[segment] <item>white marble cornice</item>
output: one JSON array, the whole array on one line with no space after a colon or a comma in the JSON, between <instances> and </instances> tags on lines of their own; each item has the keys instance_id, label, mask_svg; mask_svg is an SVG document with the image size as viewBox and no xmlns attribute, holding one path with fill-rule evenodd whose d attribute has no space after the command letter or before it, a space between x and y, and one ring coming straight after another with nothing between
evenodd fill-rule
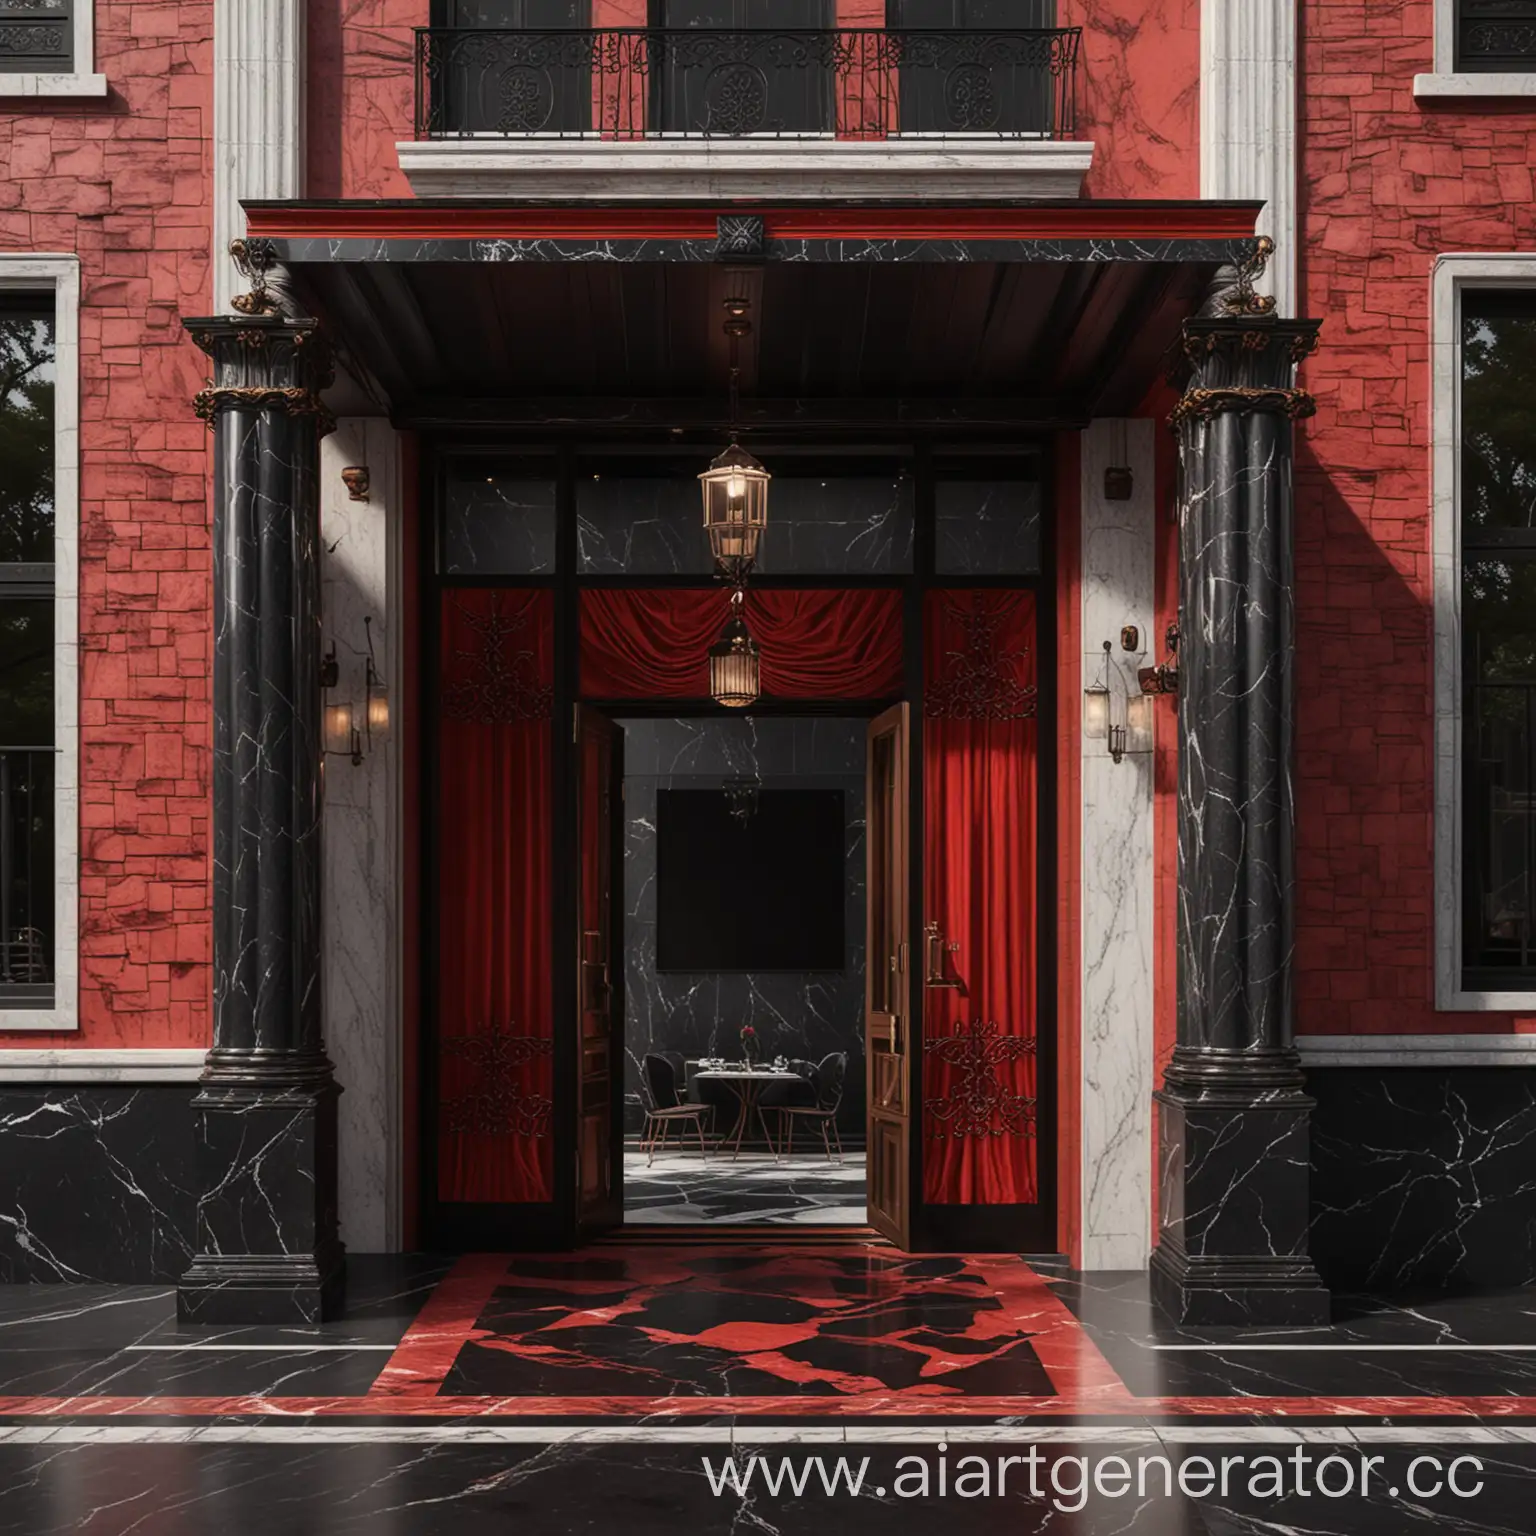
<instances>
[{"instance_id":1,"label":"white marble cornice","mask_svg":"<svg viewBox=\"0 0 1536 1536\"><path fill-rule=\"evenodd\" d=\"M1092 143L1039 140L910 138L872 142L826 138L613 141L609 140L486 137L397 143L400 166L418 197L533 197L564 202L737 197L797 202L876 197L914 198L929 201L973 200L977 198L1077 198L1094 156Z\"/></svg>"}]
</instances>

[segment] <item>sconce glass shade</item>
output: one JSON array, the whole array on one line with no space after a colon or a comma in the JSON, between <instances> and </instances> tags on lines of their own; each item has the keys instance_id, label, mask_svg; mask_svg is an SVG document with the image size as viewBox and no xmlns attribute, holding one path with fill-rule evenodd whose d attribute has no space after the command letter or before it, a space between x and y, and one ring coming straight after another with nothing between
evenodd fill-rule
<instances>
[{"instance_id":1,"label":"sconce glass shade","mask_svg":"<svg viewBox=\"0 0 1536 1536\"><path fill-rule=\"evenodd\" d=\"M702 487L704 524L714 559L722 568L738 576L745 573L757 559L766 525L768 486L771 476L755 458L733 442L699 477Z\"/></svg>"},{"instance_id":2,"label":"sconce glass shade","mask_svg":"<svg viewBox=\"0 0 1536 1536\"><path fill-rule=\"evenodd\" d=\"M371 737L378 738L387 733L390 721L390 710L388 692L383 683L375 682L370 687L367 703L367 728Z\"/></svg>"},{"instance_id":3,"label":"sconce glass shade","mask_svg":"<svg viewBox=\"0 0 1536 1536\"><path fill-rule=\"evenodd\" d=\"M1094 684L1084 689L1083 720L1083 733L1086 739L1104 740L1108 737L1110 726L1110 691L1104 684Z\"/></svg>"},{"instance_id":4,"label":"sconce glass shade","mask_svg":"<svg viewBox=\"0 0 1536 1536\"><path fill-rule=\"evenodd\" d=\"M1138 694L1128 697L1126 705L1125 752L1129 754L1147 754L1153 752L1155 736L1155 720L1154 699L1151 695Z\"/></svg>"},{"instance_id":5,"label":"sconce glass shade","mask_svg":"<svg viewBox=\"0 0 1536 1536\"><path fill-rule=\"evenodd\" d=\"M709 651L710 692L714 701L728 708L743 708L755 702L760 693L760 651L748 631L741 615L743 596L739 591L732 599L732 611L719 640Z\"/></svg>"},{"instance_id":6,"label":"sconce glass shade","mask_svg":"<svg viewBox=\"0 0 1536 1536\"><path fill-rule=\"evenodd\" d=\"M327 752L351 755L353 748L353 709L350 703L327 704L323 713L324 748Z\"/></svg>"}]
</instances>

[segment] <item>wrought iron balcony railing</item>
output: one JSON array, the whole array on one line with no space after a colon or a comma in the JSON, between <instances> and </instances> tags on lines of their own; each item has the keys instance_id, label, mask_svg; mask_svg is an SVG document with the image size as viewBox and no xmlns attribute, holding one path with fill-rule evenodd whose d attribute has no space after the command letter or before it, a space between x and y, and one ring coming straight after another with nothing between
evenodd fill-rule
<instances>
[{"instance_id":1,"label":"wrought iron balcony railing","mask_svg":"<svg viewBox=\"0 0 1536 1536\"><path fill-rule=\"evenodd\" d=\"M1456 19L1456 68L1463 71L1524 73L1536 70L1536 0L1458 0Z\"/></svg>"},{"instance_id":2,"label":"wrought iron balcony railing","mask_svg":"<svg viewBox=\"0 0 1536 1536\"><path fill-rule=\"evenodd\" d=\"M995 31L879 30L660 30L509 31L426 28L416 32L416 137L533 136L635 139L654 137L829 137L878 140L902 135L1071 138L1075 125L1075 81L1080 29Z\"/></svg>"}]
</instances>

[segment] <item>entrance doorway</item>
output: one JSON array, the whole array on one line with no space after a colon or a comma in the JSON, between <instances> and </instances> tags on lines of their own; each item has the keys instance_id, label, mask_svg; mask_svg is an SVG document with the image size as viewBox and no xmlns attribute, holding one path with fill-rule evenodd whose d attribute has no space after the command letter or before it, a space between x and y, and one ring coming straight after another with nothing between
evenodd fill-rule
<instances>
[{"instance_id":1,"label":"entrance doorway","mask_svg":"<svg viewBox=\"0 0 1536 1536\"><path fill-rule=\"evenodd\" d=\"M761 447L774 472L776 559L754 574L744 614L762 653L762 695L740 712L709 700L707 654L725 622L730 592L712 580L697 517L697 454L444 448L437 462L429 657L437 717L428 740L430 939L426 1060L425 1230L443 1246L550 1247L619 1227L869 1224L900 1247L1054 1248L1050 947L1040 936L1052 883L1047 837L1051 754L1040 747L1052 704L1043 453Z\"/></svg>"}]
</instances>

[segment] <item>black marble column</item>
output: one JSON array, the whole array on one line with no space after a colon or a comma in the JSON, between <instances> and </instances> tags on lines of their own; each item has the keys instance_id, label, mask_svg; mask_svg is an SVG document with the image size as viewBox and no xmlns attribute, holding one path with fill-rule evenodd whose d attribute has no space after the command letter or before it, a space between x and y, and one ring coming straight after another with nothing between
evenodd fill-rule
<instances>
[{"instance_id":1,"label":"black marble column","mask_svg":"<svg viewBox=\"0 0 1536 1536\"><path fill-rule=\"evenodd\" d=\"M1158 1101L1160 1132L1160 1232L1151 1267L1154 1297L1171 1318L1186 1325L1301 1325L1327 1320L1330 1299L1308 1256L1308 1112L1291 1020L1293 865L1292 714L1292 422L1312 411L1311 399L1294 386L1296 363L1314 347L1318 324L1250 312L1259 302L1245 288L1226 313L1186 323L1183 346L1194 373L1174 416L1180 444L1181 600L1179 625L1178 980L1177 1044Z\"/></svg>"},{"instance_id":2,"label":"black marble column","mask_svg":"<svg viewBox=\"0 0 1536 1536\"><path fill-rule=\"evenodd\" d=\"M188 321L191 336L213 360L213 379L195 403L214 433L214 1043L195 1099L197 1210L194 1259L179 1284L178 1311L184 1321L223 1323L310 1323L338 1308L344 1275L337 1214L337 1089L321 1038L320 943L320 649L318 535L318 442L326 418L318 396L331 371L315 322L260 314Z\"/></svg>"}]
</instances>

